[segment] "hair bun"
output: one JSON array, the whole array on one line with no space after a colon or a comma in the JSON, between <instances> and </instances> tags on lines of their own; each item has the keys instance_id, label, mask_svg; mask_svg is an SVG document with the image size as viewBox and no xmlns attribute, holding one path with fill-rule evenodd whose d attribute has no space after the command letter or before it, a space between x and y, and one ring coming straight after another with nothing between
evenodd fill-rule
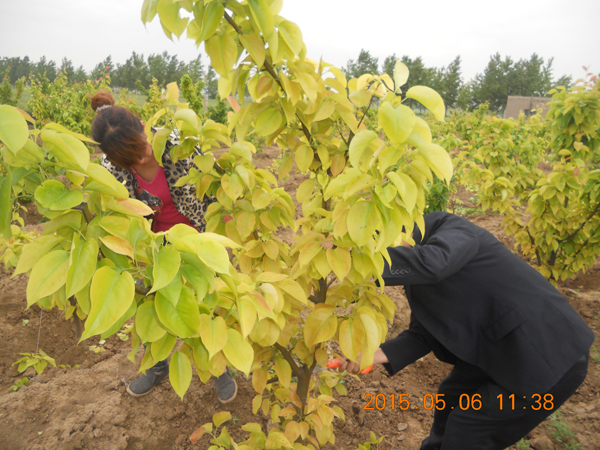
<instances>
[{"instance_id":1,"label":"hair bun","mask_svg":"<svg viewBox=\"0 0 600 450\"><path fill-rule=\"evenodd\" d=\"M105 106L112 106L116 103L113 97L110 92L104 91L100 91L94 95L91 100L91 105L92 109L96 112L100 107Z\"/></svg>"}]
</instances>

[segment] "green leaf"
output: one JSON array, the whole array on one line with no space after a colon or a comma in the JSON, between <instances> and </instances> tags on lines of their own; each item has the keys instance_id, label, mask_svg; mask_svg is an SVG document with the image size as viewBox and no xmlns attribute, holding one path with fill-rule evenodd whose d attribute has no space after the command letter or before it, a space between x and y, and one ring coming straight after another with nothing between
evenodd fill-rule
<instances>
[{"instance_id":1,"label":"green leaf","mask_svg":"<svg viewBox=\"0 0 600 450\"><path fill-rule=\"evenodd\" d=\"M157 341L163 337L168 332L161 326L155 307L155 301L147 301L138 307L136 316L135 325L136 332L144 343Z\"/></svg>"},{"instance_id":2,"label":"green leaf","mask_svg":"<svg viewBox=\"0 0 600 450\"><path fill-rule=\"evenodd\" d=\"M80 340L84 340L91 336L105 332L112 327L114 323L124 315L129 309L131 304L134 300L135 292L134 282L132 276L127 272L118 272L111 267L105 266L96 271L93 277L90 290L91 304L91 310L85 324L85 329Z\"/></svg>"},{"instance_id":3,"label":"green leaf","mask_svg":"<svg viewBox=\"0 0 600 450\"><path fill-rule=\"evenodd\" d=\"M132 318L136 314L137 308L137 304L134 300L130 306L130 307L122 317L115 322L111 328L101 334L101 339L106 339L116 333L120 331L126 321Z\"/></svg>"},{"instance_id":4,"label":"green leaf","mask_svg":"<svg viewBox=\"0 0 600 450\"><path fill-rule=\"evenodd\" d=\"M154 283L150 292L151 293L156 291L164 287L171 282L178 272L180 267L181 262L180 253L173 247L168 246L166 247L161 247L155 258L155 263L153 267L153 273Z\"/></svg>"},{"instance_id":5,"label":"green leaf","mask_svg":"<svg viewBox=\"0 0 600 450\"><path fill-rule=\"evenodd\" d=\"M35 199L43 206L51 210L64 210L72 208L82 203L83 201L83 196L81 191L73 190L68 190L64 184L57 180L47 180L35 190Z\"/></svg>"},{"instance_id":6,"label":"green leaf","mask_svg":"<svg viewBox=\"0 0 600 450\"><path fill-rule=\"evenodd\" d=\"M175 308L178 302L181 295L182 288L183 284L182 282L181 275L177 274L170 283L166 286L160 289L160 293L170 301Z\"/></svg>"},{"instance_id":7,"label":"green leaf","mask_svg":"<svg viewBox=\"0 0 600 450\"><path fill-rule=\"evenodd\" d=\"M66 282L68 269L69 255L65 250L55 250L42 257L33 267L27 287L27 302L28 308L40 299L48 296L59 290Z\"/></svg>"},{"instance_id":8,"label":"green leaf","mask_svg":"<svg viewBox=\"0 0 600 450\"><path fill-rule=\"evenodd\" d=\"M254 358L254 351L252 347L242 336L237 330L228 327L227 332L227 342L223 350L223 352L229 363L239 370L246 374L248 377L250 372Z\"/></svg>"},{"instance_id":9,"label":"green leaf","mask_svg":"<svg viewBox=\"0 0 600 450\"><path fill-rule=\"evenodd\" d=\"M200 35L197 40L197 42L205 41L213 36L219 27L224 15L224 8L222 4L218 2L212 2L207 4L202 19L202 30Z\"/></svg>"},{"instance_id":10,"label":"green leaf","mask_svg":"<svg viewBox=\"0 0 600 450\"><path fill-rule=\"evenodd\" d=\"M105 168L97 164L89 162L85 172L89 177L85 184L84 189L96 191L118 198L129 198L129 193L126 187L117 181L115 177Z\"/></svg>"},{"instance_id":11,"label":"green leaf","mask_svg":"<svg viewBox=\"0 0 600 450\"><path fill-rule=\"evenodd\" d=\"M191 383L192 375L192 369L190 361L187 355L178 351L172 355L169 367L169 380L175 391L180 397L182 400Z\"/></svg>"},{"instance_id":12,"label":"green leaf","mask_svg":"<svg viewBox=\"0 0 600 450\"><path fill-rule=\"evenodd\" d=\"M11 225L12 217L11 180L11 173L9 172L4 176L0 176L0 233L8 239L12 237Z\"/></svg>"},{"instance_id":13,"label":"green leaf","mask_svg":"<svg viewBox=\"0 0 600 450\"><path fill-rule=\"evenodd\" d=\"M350 210L347 221L348 232L352 240L359 246L364 246L371 240L374 233L379 224L379 214L375 203L371 201L358 201Z\"/></svg>"},{"instance_id":14,"label":"green leaf","mask_svg":"<svg viewBox=\"0 0 600 450\"><path fill-rule=\"evenodd\" d=\"M170 130L166 128L161 129L157 130L152 139L152 144L153 154L155 159L161 167L163 166L162 159L166 147L166 143L168 139L170 134Z\"/></svg>"},{"instance_id":15,"label":"green leaf","mask_svg":"<svg viewBox=\"0 0 600 450\"><path fill-rule=\"evenodd\" d=\"M222 317L218 316L214 318L204 314L200 316L200 335L203 343L209 353L209 360L217 353L224 348L227 343L228 336L226 323Z\"/></svg>"},{"instance_id":16,"label":"green leaf","mask_svg":"<svg viewBox=\"0 0 600 450\"><path fill-rule=\"evenodd\" d=\"M29 271L39 260L42 257L65 238L55 235L48 235L46 236L42 236L30 243L24 246L23 248L13 276Z\"/></svg>"},{"instance_id":17,"label":"green leaf","mask_svg":"<svg viewBox=\"0 0 600 450\"><path fill-rule=\"evenodd\" d=\"M268 136L272 134L280 128L284 120L283 116L279 110L275 108L268 108L261 112L256 121L256 131L259 136Z\"/></svg>"},{"instance_id":18,"label":"green leaf","mask_svg":"<svg viewBox=\"0 0 600 450\"><path fill-rule=\"evenodd\" d=\"M337 317L335 314L335 306L329 305L319 304L307 317L304 328L304 338L306 345L310 348L319 343L329 340L334 336L337 329Z\"/></svg>"},{"instance_id":19,"label":"green leaf","mask_svg":"<svg viewBox=\"0 0 600 450\"><path fill-rule=\"evenodd\" d=\"M158 317L161 323L174 334L183 338L191 337L197 335L200 327L200 315L197 302L192 291L188 286L183 286L179 300L175 306L159 291L155 297L155 306Z\"/></svg>"},{"instance_id":20,"label":"green leaf","mask_svg":"<svg viewBox=\"0 0 600 450\"><path fill-rule=\"evenodd\" d=\"M409 107L402 105L395 108L388 102L384 102L380 107L378 113L379 125L383 128L384 132L390 141L395 144L403 143L410 135L416 123L416 117L413 111Z\"/></svg>"},{"instance_id":21,"label":"green leaf","mask_svg":"<svg viewBox=\"0 0 600 450\"><path fill-rule=\"evenodd\" d=\"M69 268L66 281L67 297L70 297L83 289L90 281L93 275L96 270L99 250L97 242L93 239L89 239L84 242L77 245L71 252L69 262Z\"/></svg>"},{"instance_id":22,"label":"green leaf","mask_svg":"<svg viewBox=\"0 0 600 450\"><path fill-rule=\"evenodd\" d=\"M441 121L444 121L445 113L445 106L442 97L437 92L430 88L425 86L414 86L407 91L406 96L407 98L411 98L418 101L431 111L435 118Z\"/></svg>"},{"instance_id":23,"label":"green leaf","mask_svg":"<svg viewBox=\"0 0 600 450\"><path fill-rule=\"evenodd\" d=\"M16 108L8 105L0 105L0 140L16 155L19 150L25 145L29 135L28 127L26 121Z\"/></svg>"},{"instance_id":24,"label":"green leaf","mask_svg":"<svg viewBox=\"0 0 600 450\"><path fill-rule=\"evenodd\" d=\"M150 350L154 361L161 361L167 359L171 353L177 342L177 337L169 333L166 333L163 337L153 342L150 346Z\"/></svg>"},{"instance_id":25,"label":"green leaf","mask_svg":"<svg viewBox=\"0 0 600 450\"><path fill-rule=\"evenodd\" d=\"M69 168L86 171L89 167L89 153L86 147L77 138L65 133L57 133L56 131L46 128L39 134L44 142L44 146L48 147L55 157Z\"/></svg>"}]
</instances>

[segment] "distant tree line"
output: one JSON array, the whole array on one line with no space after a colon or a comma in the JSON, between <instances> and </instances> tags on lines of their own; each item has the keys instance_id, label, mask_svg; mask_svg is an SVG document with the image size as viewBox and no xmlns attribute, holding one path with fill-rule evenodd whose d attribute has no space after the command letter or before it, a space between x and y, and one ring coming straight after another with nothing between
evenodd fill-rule
<instances>
[{"instance_id":1,"label":"distant tree line","mask_svg":"<svg viewBox=\"0 0 600 450\"><path fill-rule=\"evenodd\" d=\"M548 91L557 86L570 87L573 83L571 76L563 76L555 81L552 76L552 58L546 62L535 53L528 59L522 59L516 62L509 57L502 58L499 53L492 55L486 68L471 81L463 82L461 75L461 60L459 55L446 67L438 68L424 66L421 56L413 59L408 56L398 57L394 54L385 58L380 70L378 59L370 55L369 51L362 49L356 60L350 59L343 70L348 78L356 78L366 73L382 74L386 73L392 77L396 61L400 60L408 67L410 74L407 85L403 86L404 91L415 85L425 85L439 92L448 108L474 109L483 103L488 102L492 111L499 112L505 108L508 96L532 96L541 97L546 96Z\"/></svg>"},{"instance_id":2,"label":"distant tree line","mask_svg":"<svg viewBox=\"0 0 600 450\"><path fill-rule=\"evenodd\" d=\"M421 57L412 58L406 55L399 58L394 54L385 58L380 69L378 59L370 55L369 51L362 49L356 60L350 59L343 70L348 78L356 78L366 73L387 74L392 76L396 61L401 60L410 70L409 80L404 91L415 85L429 86L441 94L448 108L472 109L487 101L492 111L500 112L504 109L509 95L528 96L543 96L555 86L570 86L574 83L570 76L563 76L555 81L552 75L552 58L546 62L535 53L530 58L516 61L509 57L502 58L499 53L492 55L486 68L472 80L464 82L461 76L461 59L458 55L447 67L438 68L425 66ZM218 81L215 71L209 66L206 72L200 56L187 63L165 51L161 54L152 54L146 57L135 52L122 64L113 62L110 55L97 65L88 75L81 65L77 69L69 59L64 57L60 65L43 57L36 63L27 57L4 57L0 59L0 80L15 86L18 81L33 75L38 78L45 76L52 83L59 72L64 72L70 82L82 82L89 78L94 80L105 74L110 74L112 87L139 90L148 89L155 78L160 87L174 81L179 82L184 75L189 75L193 82L203 81L206 96L216 99L218 88Z\"/></svg>"},{"instance_id":3,"label":"distant tree line","mask_svg":"<svg viewBox=\"0 0 600 450\"><path fill-rule=\"evenodd\" d=\"M60 67L54 62L43 57L37 62L32 61L27 57L4 57L0 59L0 80L5 77L14 86L22 77L29 78L32 74L37 78L46 77L50 82L54 81L59 73L64 72L70 82L82 82L88 79L95 80L106 74L110 75L112 87L134 90L148 89L151 85L154 78L160 87L174 81L179 82L184 75L188 75L195 84L200 80L204 82L206 93L210 98L215 98L218 90L218 80L214 71L210 65L206 73L200 56L187 63L181 60L175 55L169 55L166 51L161 54L152 54L145 58L143 54L134 53L122 64L113 62L110 55L96 66L88 75L81 65L77 70L69 59L63 58Z\"/></svg>"}]
</instances>

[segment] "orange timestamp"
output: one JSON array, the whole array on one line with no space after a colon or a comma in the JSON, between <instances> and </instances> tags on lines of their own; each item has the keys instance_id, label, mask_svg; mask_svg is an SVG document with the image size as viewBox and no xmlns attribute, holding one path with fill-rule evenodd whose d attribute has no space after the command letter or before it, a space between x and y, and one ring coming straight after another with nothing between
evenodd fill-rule
<instances>
[{"instance_id":1,"label":"orange timestamp","mask_svg":"<svg viewBox=\"0 0 600 450\"><path fill-rule=\"evenodd\" d=\"M390 394L390 395L367 393L363 397L367 404L362 408L365 410L375 410L394 409L407 410L411 408L411 402L408 397L408 394ZM529 408L533 410L553 410L554 406L552 394L533 394L530 398L524 397L525 403L524 409ZM430 410L434 409L442 410L446 408L447 404L445 398L445 394L425 394L419 403L412 405L416 409L421 409ZM452 409L466 410L471 409L476 411L481 409L483 405L481 394L468 394L464 393L459 396L457 405L448 405ZM519 409L524 404L513 394L509 395L505 403L503 394L501 394L495 398L499 401L497 405L500 410L512 410Z\"/></svg>"}]
</instances>

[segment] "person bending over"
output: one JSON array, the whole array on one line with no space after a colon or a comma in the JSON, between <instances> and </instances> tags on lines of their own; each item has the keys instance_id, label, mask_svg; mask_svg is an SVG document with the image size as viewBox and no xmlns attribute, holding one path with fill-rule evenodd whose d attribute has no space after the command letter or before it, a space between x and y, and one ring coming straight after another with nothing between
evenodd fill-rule
<instances>
[{"instance_id":1,"label":"person bending over","mask_svg":"<svg viewBox=\"0 0 600 450\"><path fill-rule=\"evenodd\" d=\"M439 386L433 424L429 435L422 443L421 450L500 450L516 443L566 401L583 382L587 374L590 347L594 340L594 334L565 298L537 271L507 249L490 233L465 219L445 212L435 212L425 216L425 231L414 228L415 245L390 248L391 266L386 263L382 278L387 286L403 285L411 311L409 328L379 347L375 355L375 363L382 363L391 376L432 351L439 360L455 366ZM357 373L359 366L356 362L344 362L339 370Z\"/></svg>"},{"instance_id":2,"label":"person bending over","mask_svg":"<svg viewBox=\"0 0 600 450\"><path fill-rule=\"evenodd\" d=\"M154 156L152 146L147 140L142 122L127 108L114 106L114 99L110 93L101 90L92 98L91 105L96 114L91 127L92 138L97 142L104 155L101 164L111 172L128 190L131 198L136 198L144 202L154 210L152 228L154 232L167 231L174 225L182 223L195 227L200 233L205 231L204 213L211 200L207 199L201 201L197 199L194 185L174 186L177 180L187 174L193 163L191 157L174 163L170 155L170 149L179 143L173 137L168 140L162 158L162 168ZM128 385L127 391L131 396L138 397L147 394L168 375L168 360L162 360ZM222 403L227 403L235 399L237 392L237 385L227 369L225 373L214 380L218 399Z\"/></svg>"}]
</instances>

